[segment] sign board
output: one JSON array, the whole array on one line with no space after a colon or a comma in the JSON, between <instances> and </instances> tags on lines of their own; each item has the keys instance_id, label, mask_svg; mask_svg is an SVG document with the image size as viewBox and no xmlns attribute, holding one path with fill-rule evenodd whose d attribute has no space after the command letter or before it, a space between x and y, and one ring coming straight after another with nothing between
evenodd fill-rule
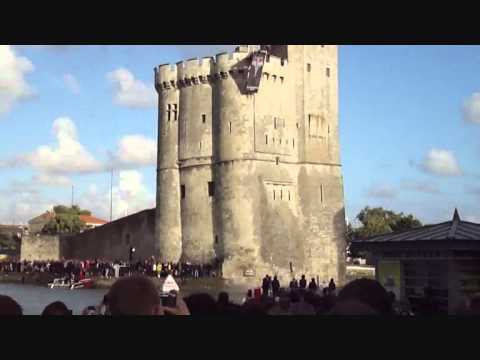
<instances>
[{"instance_id":1,"label":"sign board","mask_svg":"<svg viewBox=\"0 0 480 360\"><path fill-rule=\"evenodd\" d=\"M164 282L162 286L162 292L167 293L173 290L178 292L180 290L172 275L168 275Z\"/></svg>"},{"instance_id":2,"label":"sign board","mask_svg":"<svg viewBox=\"0 0 480 360\"><path fill-rule=\"evenodd\" d=\"M252 269L248 269L244 271L244 276L247 277L251 277L255 276L255 271Z\"/></svg>"},{"instance_id":3,"label":"sign board","mask_svg":"<svg viewBox=\"0 0 480 360\"><path fill-rule=\"evenodd\" d=\"M251 65L249 66L247 78L247 86L246 84L247 91L254 92L258 90L263 73L262 69L264 65L266 56L265 52L256 52L252 54Z\"/></svg>"},{"instance_id":4,"label":"sign board","mask_svg":"<svg viewBox=\"0 0 480 360\"><path fill-rule=\"evenodd\" d=\"M396 299L399 300L401 292L400 288L401 286L401 278L400 261L378 261L378 280L387 291L392 291L396 295Z\"/></svg>"}]
</instances>

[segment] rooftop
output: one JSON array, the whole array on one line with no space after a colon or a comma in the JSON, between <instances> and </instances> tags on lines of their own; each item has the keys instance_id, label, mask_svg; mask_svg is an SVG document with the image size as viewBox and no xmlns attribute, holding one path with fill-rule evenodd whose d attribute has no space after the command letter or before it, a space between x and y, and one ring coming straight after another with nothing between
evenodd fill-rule
<instances>
[{"instance_id":1,"label":"rooftop","mask_svg":"<svg viewBox=\"0 0 480 360\"><path fill-rule=\"evenodd\" d=\"M441 223L433 225L429 225L401 232L385 234L362 240L354 240L355 243L375 243L398 242L429 241L447 241L451 240L456 241L472 240L476 241L480 241L480 224L464 221L461 220L456 208L453 217L451 221Z\"/></svg>"}]
</instances>

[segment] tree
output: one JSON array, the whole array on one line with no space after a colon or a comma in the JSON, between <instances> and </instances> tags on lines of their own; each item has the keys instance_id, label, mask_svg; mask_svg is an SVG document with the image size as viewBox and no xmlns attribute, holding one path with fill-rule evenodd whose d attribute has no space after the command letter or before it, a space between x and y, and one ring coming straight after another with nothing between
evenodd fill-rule
<instances>
[{"instance_id":1,"label":"tree","mask_svg":"<svg viewBox=\"0 0 480 360\"><path fill-rule=\"evenodd\" d=\"M50 220L43 228L42 232L53 235L65 233L78 233L85 229L86 225L80 218L80 215L91 215L90 211L81 209L76 204L70 207L59 205L52 208L54 209L55 217Z\"/></svg>"},{"instance_id":2,"label":"tree","mask_svg":"<svg viewBox=\"0 0 480 360\"><path fill-rule=\"evenodd\" d=\"M374 208L366 207L357 215L357 219L363 224L358 228L351 230L350 238L354 238L363 239L385 234L395 232L404 231L422 226L422 223L412 215L404 215L404 212L396 213L390 210L386 210L381 207Z\"/></svg>"}]
</instances>

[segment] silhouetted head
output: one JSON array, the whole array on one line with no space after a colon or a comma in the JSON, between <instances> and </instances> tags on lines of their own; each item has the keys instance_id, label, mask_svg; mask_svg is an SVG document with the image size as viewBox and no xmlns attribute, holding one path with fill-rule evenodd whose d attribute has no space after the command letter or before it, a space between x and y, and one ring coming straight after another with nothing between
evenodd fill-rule
<instances>
[{"instance_id":1,"label":"silhouetted head","mask_svg":"<svg viewBox=\"0 0 480 360\"><path fill-rule=\"evenodd\" d=\"M57 301L46 306L41 315L44 316L68 316L72 315L72 312L63 302Z\"/></svg>"},{"instance_id":2,"label":"silhouetted head","mask_svg":"<svg viewBox=\"0 0 480 360\"><path fill-rule=\"evenodd\" d=\"M196 293L198 294L193 294L185 298L184 300L187 306L190 311L191 315L208 315L208 316L217 314L217 305L215 301L209 294L203 293Z\"/></svg>"},{"instance_id":3,"label":"silhouetted head","mask_svg":"<svg viewBox=\"0 0 480 360\"><path fill-rule=\"evenodd\" d=\"M218 296L218 298L217 303L223 305L227 305L229 302L229 296L227 292L220 292Z\"/></svg>"},{"instance_id":4,"label":"silhouetted head","mask_svg":"<svg viewBox=\"0 0 480 360\"><path fill-rule=\"evenodd\" d=\"M354 300L346 300L335 305L332 310L328 313L329 315L344 316L365 316L380 315L369 306L361 302Z\"/></svg>"},{"instance_id":5,"label":"silhouetted head","mask_svg":"<svg viewBox=\"0 0 480 360\"><path fill-rule=\"evenodd\" d=\"M163 314L160 304L160 298L154 283L149 278L142 276L134 276L130 277L125 277L120 279L115 282L108 293L108 308L111 315L146 315Z\"/></svg>"},{"instance_id":6,"label":"silhouetted head","mask_svg":"<svg viewBox=\"0 0 480 360\"><path fill-rule=\"evenodd\" d=\"M379 314L382 315L388 315L392 314L392 306L389 295L379 282L371 279L362 278L353 281L346 285L340 292L337 299L338 304L348 301L356 301L368 306Z\"/></svg>"},{"instance_id":7,"label":"silhouetted head","mask_svg":"<svg viewBox=\"0 0 480 360\"><path fill-rule=\"evenodd\" d=\"M305 275L302 275L301 278L304 279L305 279Z\"/></svg>"},{"instance_id":8,"label":"silhouetted head","mask_svg":"<svg viewBox=\"0 0 480 360\"><path fill-rule=\"evenodd\" d=\"M0 295L0 315L23 315L23 312L21 306L14 300L11 297L3 295Z\"/></svg>"}]
</instances>

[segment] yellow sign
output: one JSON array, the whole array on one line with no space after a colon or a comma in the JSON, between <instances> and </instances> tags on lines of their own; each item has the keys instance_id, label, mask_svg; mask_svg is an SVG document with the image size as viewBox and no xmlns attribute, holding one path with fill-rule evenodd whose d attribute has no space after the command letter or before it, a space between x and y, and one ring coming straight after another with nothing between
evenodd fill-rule
<instances>
[{"instance_id":1,"label":"yellow sign","mask_svg":"<svg viewBox=\"0 0 480 360\"><path fill-rule=\"evenodd\" d=\"M400 261L379 261L377 270L378 272L378 280L384 287L388 291L392 291L396 295L396 299L399 300L400 298L401 276L401 272Z\"/></svg>"}]
</instances>

